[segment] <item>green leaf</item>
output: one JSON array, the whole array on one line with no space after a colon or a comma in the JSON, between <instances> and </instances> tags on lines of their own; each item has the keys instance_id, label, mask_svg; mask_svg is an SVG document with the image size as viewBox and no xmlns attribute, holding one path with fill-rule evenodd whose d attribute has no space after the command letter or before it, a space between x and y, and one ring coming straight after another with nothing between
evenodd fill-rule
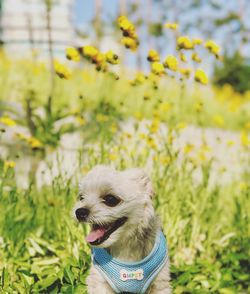
<instances>
[{"instance_id":1,"label":"green leaf","mask_svg":"<svg viewBox=\"0 0 250 294\"><path fill-rule=\"evenodd\" d=\"M38 285L42 287L42 289L45 289L54 284L58 279L58 277L56 276L50 276L38 282Z\"/></svg>"},{"instance_id":2,"label":"green leaf","mask_svg":"<svg viewBox=\"0 0 250 294\"><path fill-rule=\"evenodd\" d=\"M67 265L64 269L64 277L66 280L68 282L72 285L74 285L74 276L71 270L69 265Z\"/></svg>"},{"instance_id":3,"label":"green leaf","mask_svg":"<svg viewBox=\"0 0 250 294\"><path fill-rule=\"evenodd\" d=\"M38 266L42 266L54 264L59 263L60 259L56 257L57 258L45 259L41 259L43 260L39 259L38 261L38 259L34 260L34 265Z\"/></svg>"},{"instance_id":4,"label":"green leaf","mask_svg":"<svg viewBox=\"0 0 250 294\"><path fill-rule=\"evenodd\" d=\"M74 290L74 286L70 285L68 286L63 286L61 290L63 294L74 294L75 293Z\"/></svg>"}]
</instances>

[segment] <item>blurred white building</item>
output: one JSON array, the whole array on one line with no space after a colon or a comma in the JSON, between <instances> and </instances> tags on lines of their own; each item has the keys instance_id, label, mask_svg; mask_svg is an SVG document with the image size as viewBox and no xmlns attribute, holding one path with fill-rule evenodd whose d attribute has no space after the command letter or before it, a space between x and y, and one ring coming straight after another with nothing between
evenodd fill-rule
<instances>
[{"instance_id":1,"label":"blurred white building","mask_svg":"<svg viewBox=\"0 0 250 294\"><path fill-rule=\"evenodd\" d=\"M45 0L0 0L0 8L1 12L0 21L0 40L4 45L8 53L18 55L23 55L30 54L30 49L37 49L41 55L47 55L49 51L48 41L49 39L48 35ZM65 47L70 46L74 44L75 35L73 23L73 8L74 0L61 0L59 1L54 1L51 13L51 25L52 31L53 51L56 56L63 54Z\"/></svg>"}]
</instances>

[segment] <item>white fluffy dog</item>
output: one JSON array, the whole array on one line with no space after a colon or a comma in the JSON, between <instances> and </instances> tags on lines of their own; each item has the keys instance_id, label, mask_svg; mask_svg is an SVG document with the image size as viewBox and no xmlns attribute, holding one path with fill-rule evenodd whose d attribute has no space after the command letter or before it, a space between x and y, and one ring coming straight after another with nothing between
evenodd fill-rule
<instances>
[{"instance_id":1,"label":"white fluffy dog","mask_svg":"<svg viewBox=\"0 0 250 294\"><path fill-rule=\"evenodd\" d=\"M164 245L165 240L161 231L161 225L159 220L155 213L152 203L152 198L154 194L151 182L148 176L140 169L130 169L123 171L118 171L108 166L99 165L93 168L80 183L79 188L79 201L75 204L74 213L78 221L90 224L91 228L91 232L86 238L87 242L92 246L92 263L87 281L88 294L136 293L165 294L171 293L170 279L169 274L169 265L166 245ZM155 268L151 269L152 264ZM141 287L138 283L142 283Z\"/></svg>"}]
</instances>

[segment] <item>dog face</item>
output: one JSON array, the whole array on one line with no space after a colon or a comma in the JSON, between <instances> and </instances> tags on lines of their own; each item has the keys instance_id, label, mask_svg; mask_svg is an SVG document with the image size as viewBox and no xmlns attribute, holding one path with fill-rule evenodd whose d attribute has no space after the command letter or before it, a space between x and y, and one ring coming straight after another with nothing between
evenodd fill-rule
<instances>
[{"instance_id":1,"label":"dog face","mask_svg":"<svg viewBox=\"0 0 250 294\"><path fill-rule=\"evenodd\" d=\"M110 167L106 166L95 166L80 183L79 188L79 200L76 204L74 210L74 215L78 221L89 223L91 227L91 233L85 238L91 245L97 247L107 248L123 238L132 238L137 231L147 227L151 218L154 214L154 210L152 204L153 191L151 182L147 175L140 169L131 169L123 171L117 171Z\"/></svg>"}]
</instances>

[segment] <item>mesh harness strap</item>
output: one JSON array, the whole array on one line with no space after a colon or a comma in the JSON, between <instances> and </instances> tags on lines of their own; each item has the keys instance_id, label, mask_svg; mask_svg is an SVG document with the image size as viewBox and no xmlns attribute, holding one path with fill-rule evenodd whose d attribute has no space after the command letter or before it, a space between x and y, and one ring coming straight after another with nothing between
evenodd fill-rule
<instances>
[{"instance_id":1,"label":"mesh harness strap","mask_svg":"<svg viewBox=\"0 0 250 294\"><path fill-rule=\"evenodd\" d=\"M122 262L117 259L113 258L105 249L101 248L92 248L92 254L93 264L102 275L116 293L127 293L144 294L147 290L151 283L160 271L165 264L168 258L168 256L166 240L163 233L159 231L156 238L155 244L150 254L142 260L138 262L132 263L128 263Z\"/></svg>"}]
</instances>

